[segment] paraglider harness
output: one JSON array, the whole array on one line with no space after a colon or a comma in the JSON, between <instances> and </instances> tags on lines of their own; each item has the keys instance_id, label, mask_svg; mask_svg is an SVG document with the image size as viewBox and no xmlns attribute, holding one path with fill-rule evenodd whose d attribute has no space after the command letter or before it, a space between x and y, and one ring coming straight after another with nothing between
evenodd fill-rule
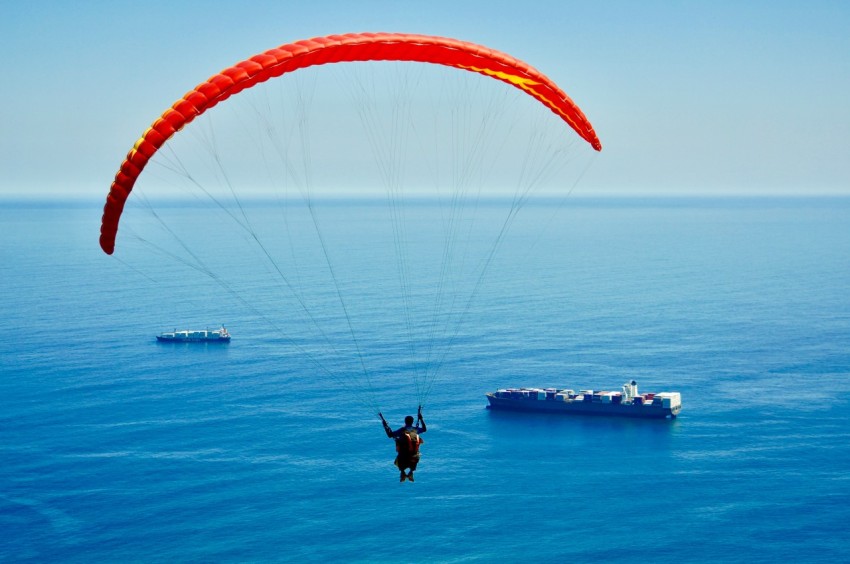
<instances>
[{"instance_id":1,"label":"paraglider harness","mask_svg":"<svg viewBox=\"0 0 850 564\"><path fill-rule=\"evenodd\" d=\"M402 432L400 436L396 438L396 451L399 456L412 458L419 455L419 450L420 440L418 433L415 429L409 429L405 428Z\"/></svg>"},{"instance_id":2,"label":"paraglider harness","mask_svg":"<svg viewBox=\"0 0 850 564\"><path fill-rule=\"evenodd\" d=\"M379 414L388 437L393 438L395 441L397 456L395 463L398 467L399 459L403 462L420 458L419 447L422 441L416 428L403 427L398 434L394 433L380 412ZM421 406L420 406L417 413L417 425L422 423Z\"/></svg>"}]
</instances>

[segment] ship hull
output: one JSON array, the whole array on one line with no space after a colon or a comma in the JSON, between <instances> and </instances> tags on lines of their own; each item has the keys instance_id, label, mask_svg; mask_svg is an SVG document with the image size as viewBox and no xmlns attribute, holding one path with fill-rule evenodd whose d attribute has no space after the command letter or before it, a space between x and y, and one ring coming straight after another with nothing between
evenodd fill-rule
<instances>
[{"instance_id":1,"label":"ship hull","mask_svg":"<svg viewBox=\"0 0 850 564\"><path fill-rule=\"evenodd\" d=\"M174 338L172 337L156 336L157 342L178 343L230 343L230 337L222 338L219 337L215 338L203 338L181 337Z\"/></svg>"},{"instance_id":2,"label":"ship hull","mask_svg":"<svg viewBox=\"0 0 850 564\"><path fill-rule=\"evenodd\" d=\"M183 330L163 333L156 336L158 342L175 343L212 343L221 344L230 342L231 337L227 330L223 326L219 329L215 330L203 329L205 330Z\"/></svg>"},{"instance_id":3,"label":"ship hull","mask_svg":"<svg viewBox=\"0 0 850 564\"><path fill-rule=\"evenodd\" d=\"M498 398L488 392L487 397L489 402L488 409L529 412L570 414L659 419L670 418L675 418L679 411L679 407L673 408L656 405L621 404L578 401L561 401L545 399L515 398Z\"/></svg>"}]
</instances>

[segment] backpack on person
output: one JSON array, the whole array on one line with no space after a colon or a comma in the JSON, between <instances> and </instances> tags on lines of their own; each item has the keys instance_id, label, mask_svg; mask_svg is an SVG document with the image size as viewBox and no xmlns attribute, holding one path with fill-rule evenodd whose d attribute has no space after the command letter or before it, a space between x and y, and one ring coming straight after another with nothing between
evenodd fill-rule
<instances>
[{"instance_id":1,"label":"backpack on person","mask_svg":"<svg viewBox=\"0 0 850 564\"><path fill-rule=\"evenodd\" d=\"M400 455L409 456L413 456L419 454L419 446L421 441L416 430L412 429L404 429L397 439L396 442L397 453Z\"/></svg>"}]
</instances>

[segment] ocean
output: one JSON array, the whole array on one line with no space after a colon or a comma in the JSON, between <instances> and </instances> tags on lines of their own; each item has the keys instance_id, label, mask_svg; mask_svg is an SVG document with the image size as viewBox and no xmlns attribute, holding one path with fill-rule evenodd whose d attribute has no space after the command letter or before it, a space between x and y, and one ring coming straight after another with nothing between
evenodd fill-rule
<instances>
[{"instance_id":1,"label":"ocean","mask_svg":"<svg viewBox=\"0 0 850 564\"><path fill-rule=\"evenodd\" d=\"M402 333L420 336L416 312L426 309L416 253L426 253L433 208L410 206L423 245L410 259L407 324L393 312L384 323L369 322L401 305L383 295L397 278L394 261L364 262L376 233L328 238L337 272L360 340L349 340L327 286L310 298L311 316L335 320L321 337L292 324L277 301L296 312L288 297L256 288L236 249L218 241L215 258L244 278L246 290L217 288L204 273L163 260L107 257L97 245L102 202L5 202L0 204L3 335L0 352L0 560L8 562L219 562L314 561L366 562L842 562L850 558L850 200L843 198L567 199L556 203L527 203L481 278L474 278L454 311L457 325L440 336L439 373L420 396L410 374L422 370L423 354L399 345ZM490 412L484 394L504 386L616 389L633 378L643 391L680 391L684 407L678 419L662 421ZM392 443L384 434L374 406L397 428L423 397L427 431L415 483L399 483ZM153 338L163 330L226 326L234 337L230 345L162 345ZM200 209L176 221L202 229L215 225ZM341 217L370 204L338 202L323 212ZM307 295L316 288L306 258L297 284ZM358 353L368 364L368 393L351 362ZM469 253L489 257L486 243L469 238ZM358 251L338 250L343 239Z\"/></svg>"}]
</instances>

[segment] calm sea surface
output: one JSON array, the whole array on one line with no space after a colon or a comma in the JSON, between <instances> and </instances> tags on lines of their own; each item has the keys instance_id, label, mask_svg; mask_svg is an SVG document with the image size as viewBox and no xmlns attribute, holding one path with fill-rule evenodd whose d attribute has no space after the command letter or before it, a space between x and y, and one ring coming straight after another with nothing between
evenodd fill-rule
<instances>
[{"instance_id":1,"label":"calm sea surface","mask_svg":"<svg viewBox=\"0 0 850 564\"><path fill-rule=\"evenodd\" d=\"M317 282L308 243L289 248L301 270L286 272L294 291L266 288L243 254L221 239L207 210L170 210L174 224L210 231L210 264L225 265L227 285L157 254L108 258L97 246L101 203L45 206L9 202L0 206L3 337L0 341L0 561L114 562L119 561L576 562L847 562L850 552L850 200L575 200L556 205L530 203L522 211L481 279L438 279L461 298L445 317L426 292L433 275L418 270L434 247L427 228L441 219L426 204L406 208L413 221L404 278L393 260L367 260L381 234L377 228L339 236L333 218L374 211L364 202L335 203L322 210L331 263L350 310L341 318L335 288ZM617 389L633 378L643 391L681 391L683 414L674 421L640 421L489 412L483 394L500 387L523 386ZM416 482L399 484L392 449L372 408L378 407L396 427L424 396L428 430ZM234 336L230 346L162 346L153 336L176 327L216 327L223 322ZM454 272L486 259L490 246L474 238L465 239ZM409 290L401 302L390 291L401 283ZM298 241L299 222L289 222L290 241ZM410 341L434 343L434 349L410 346ZM303 296L309 315L292 300ZM427 365L440 369L429 381Z\"/></svg>"}]
</instances>

